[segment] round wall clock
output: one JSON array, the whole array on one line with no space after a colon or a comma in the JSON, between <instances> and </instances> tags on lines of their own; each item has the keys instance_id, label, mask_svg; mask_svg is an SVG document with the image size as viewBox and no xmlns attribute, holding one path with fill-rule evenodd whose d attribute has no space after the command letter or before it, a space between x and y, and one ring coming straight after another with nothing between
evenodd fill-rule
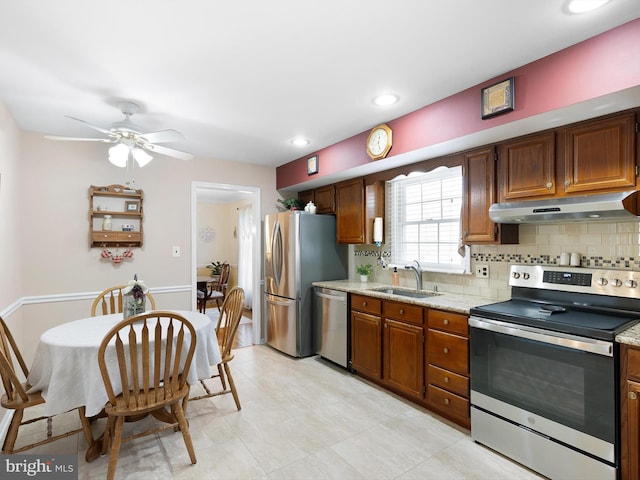
<instances>
[{"instance_id":1,"label":"round wall clock","mask_svg":"<svg viewBox=\"0 0 640 480\"><path fill-rule=\"evenodd\" d=\"M369 134L367 141L367 153L373 161L379 159L386 157L390 150L392 145L392 131L390 127L385 124L381 124L381 125L374 127Z\"/></svg>"},{"instance_id":2,"label":"round wall clock","mask_svg":"<svg viewBox=\"0 0 640 480\"><path fill-rule=\"evenodd\" d=\"M215 236L215 232L213 228L209 226L204 226L200 231L200 237L203 241L207 242L211 242L214 238Z\"/></svg>"}]
</instances>

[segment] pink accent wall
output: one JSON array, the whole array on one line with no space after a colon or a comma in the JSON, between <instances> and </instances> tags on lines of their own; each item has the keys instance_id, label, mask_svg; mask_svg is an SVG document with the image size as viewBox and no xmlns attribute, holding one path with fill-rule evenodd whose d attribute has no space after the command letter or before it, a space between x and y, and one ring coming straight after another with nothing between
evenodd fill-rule
<instances>
[{"instance_id":1,"label":"pink accent wall","mask_svg":"<svg viewBox=\"0 0 640 480\"><path fill-rule=\"evenodd\" d=\"M499 76L399 118L387 122L393 130L393 146L388 156L397 155L433 145L481 131L640 85L640 18L614 29ZM350 169L371 162L365 151L366 138L370 132L366 131L318 151L320 171L314 177L326 175ZM515 108L513 112L482 121L480 114L480 89L511 76L515 77ZM276 168L276 185L279 190L309 180L306 160L310 154Z\"/></svg>"}]
</instances>

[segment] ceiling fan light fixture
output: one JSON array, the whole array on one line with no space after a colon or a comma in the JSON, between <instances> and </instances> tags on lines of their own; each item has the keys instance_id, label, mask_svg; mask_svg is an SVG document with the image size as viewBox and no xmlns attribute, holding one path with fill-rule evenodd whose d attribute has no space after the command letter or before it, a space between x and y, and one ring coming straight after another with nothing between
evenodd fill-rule
<instances>
[{"instance_id":1,"label":"ceiling fan light fixture","mask_svg":"<svg viewBox=\"0 0 640 480\"><path fill-rule=\"evenodd\" d=\"M153 157L141 148L135 147L132 152L134 158L138 164L141 168L148 164L153 158Z\"/></svg>"},{"instance_id":2,"label":"ceiling fan light fixture","mask_svg":"<svg viewBox=\"0 0 640 480\"><path fill-rule=\"evenodd\" d=\"M126 167L129 155L129 149L125 144L119 143L109 149L109 161L114 165L121 168L125 168Z\"/></svg>"}]
</instances>

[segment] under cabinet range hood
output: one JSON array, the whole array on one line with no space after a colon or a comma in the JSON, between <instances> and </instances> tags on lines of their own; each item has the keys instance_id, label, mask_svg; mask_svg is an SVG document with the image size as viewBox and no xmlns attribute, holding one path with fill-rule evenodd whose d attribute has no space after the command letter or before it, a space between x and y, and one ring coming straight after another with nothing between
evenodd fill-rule
<instances>
[{"instance_id":1,"label":"under cabinet range hood","mask_svg":"<svg viewBox=\"0 0 640 480\"><path fill-rule=\"evenodd\" d=\"M556 199L510 202L493 204L489 209L489 215L491 220L496 223L555 223L575 221L630 221L635 220L640 222L638 203L640 199L639 191L627 191L615 193L566 197Z\"/></svg>"}]
</instances>

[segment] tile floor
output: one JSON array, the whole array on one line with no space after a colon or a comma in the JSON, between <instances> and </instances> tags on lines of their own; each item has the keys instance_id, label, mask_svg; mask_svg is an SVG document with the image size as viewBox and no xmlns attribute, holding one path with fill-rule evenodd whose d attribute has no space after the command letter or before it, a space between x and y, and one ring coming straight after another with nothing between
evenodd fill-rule
<instances>
[{"instance_id":1,"label":"tile floor","mask_svg":"<svg viewBox=\"0 0 640 480\"><path fill-rule=\"evenodd\" d=\"M505 458L473 442L465 431L318 358L292 359L264 345L239 348L231 365L243 408L237 412L231 394L189 403L188 417L198 463L191 465L180 434L168 431L123 444L117 472L118 479L270 479L319 479L476 480L525 480L542 478ZM24 453L78 453L79 479L103 479L106 475L108 456L101 457L91 463L84 462L86 443L81 433ZM98 435L104 420L94 423L94 435ZM126 424L127 431L139 428L142 422ZM77 414L73 413L62 419L77 423Z\"/></svg>"}]
</instances>

